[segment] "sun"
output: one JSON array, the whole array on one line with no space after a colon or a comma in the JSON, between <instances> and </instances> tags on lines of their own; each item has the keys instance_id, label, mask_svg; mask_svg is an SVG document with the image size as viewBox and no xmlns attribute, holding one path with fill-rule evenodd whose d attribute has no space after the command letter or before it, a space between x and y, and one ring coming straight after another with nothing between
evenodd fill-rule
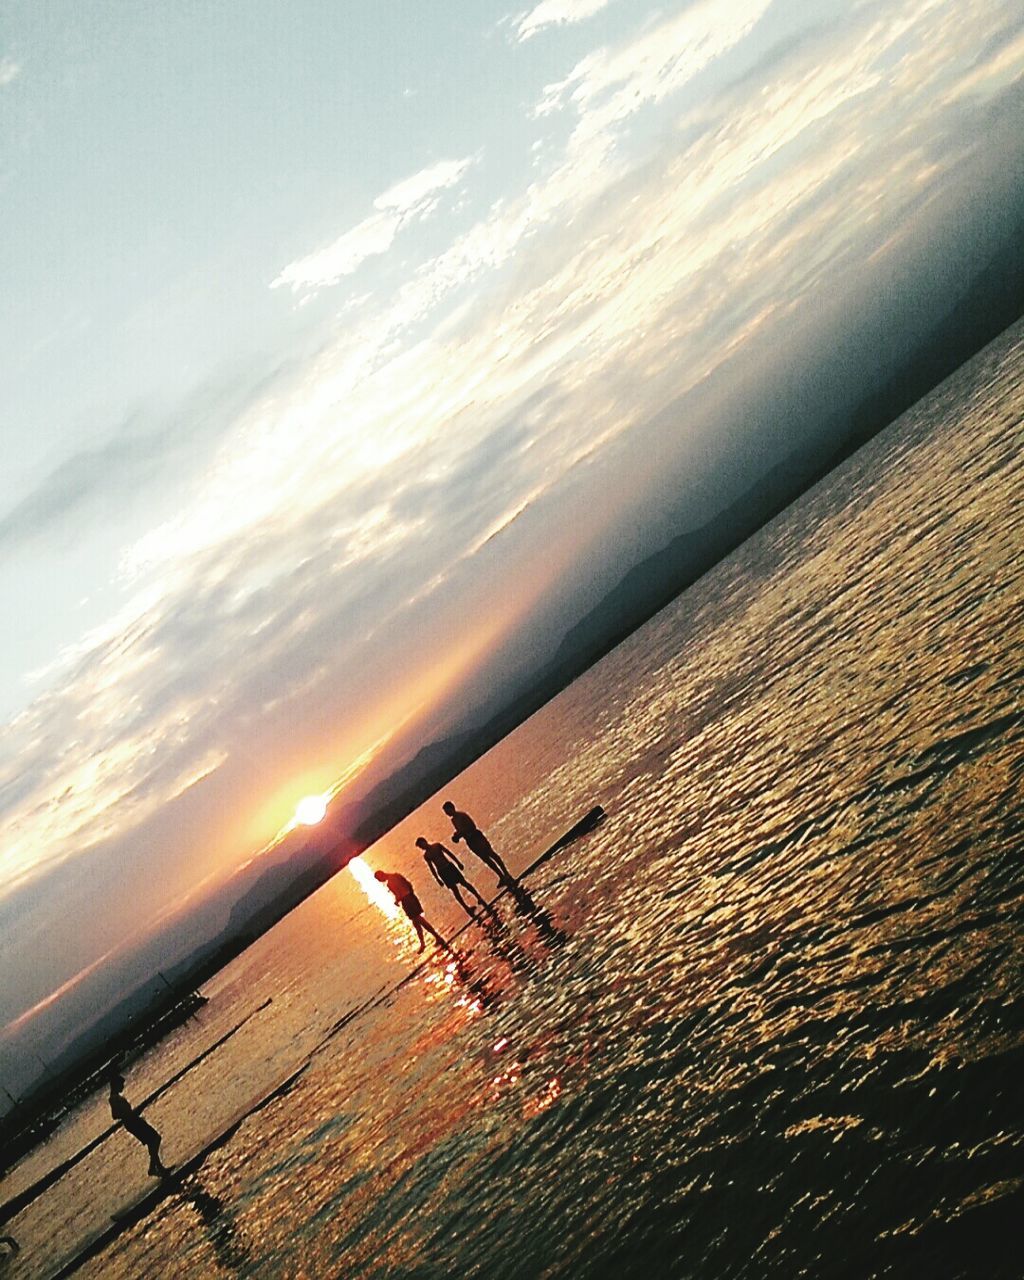
<instances>
[{"instance_id":1,"label":"sun","mask_svg":"<svg viewBox=\"0 0 1024 1280\"><path fill-rule=\"evenodd\" d=\"M300 800L296 808L295 817L296 823L303 825L315 825L323 819L327 811L327 797L323 795L309 795Z\"/></svg>"}]
</instances>

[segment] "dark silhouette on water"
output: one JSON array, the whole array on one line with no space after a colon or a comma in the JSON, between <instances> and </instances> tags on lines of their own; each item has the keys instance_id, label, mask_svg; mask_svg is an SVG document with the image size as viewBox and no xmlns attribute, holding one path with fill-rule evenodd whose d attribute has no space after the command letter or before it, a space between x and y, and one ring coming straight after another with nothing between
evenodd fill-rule
<instances>
[{"instance_id":1,"label":"dark silhouette on water","mask_svg":"<svg viewBox=\"0 0 1024 1280\"><path fill-rule=\"evenodd\" d=\"M218 1263L226 1270L240 1274L251 1260L251 1247L239 1231L233 1215L227 1211L223 1201L206 1190L197 1176L193 1175L183 1182L180 1191L181 1200L194 1208L204 1231L214 1250Z\"/></svg>"},{"instance_id":2,"label":"dark silhouette on water","mask_svg":"<svg viewBox=\"0 0 1024 1280\"><path fill-rule=\"evenodd\" d=\"M488 918L479 922L482 935L491 953L506 965L514 973L523 974L536 970L537 960L520 945L517 939L513 936L504 920L494 911Z\"/></svg>"},{"instance_id":3,"label":"dark silhouette on water","mask_svg":"<svg viewBox=\"0 0 1024 1280\"><path fill-rule=\"evenodd\" d=\"M598 805L592 807L589 811L550 846L527 868L527 872L532 870L545 861L584 835L588 834L604 821L607 816L602 806Z\"/></svg>"},{"instance_id":4,"label":"dark silhouette on water","mask_svg":"<svg viewBox=\"0 0 1024 1280\"><path fill-rule=\"evenodd\" d=\"M533 923L541 940L549 947L556 948L563 946L568 939L568 934L556 926L551 912L540 906L521 884L516 884L510 891L510 896L517 914Z\"/></svg>"},{"instance_id":5,"label":"dark silhouette on water","mask_svg":"<svg viewBox=\"0 0 1024 1280\"><path fill-rule=\"evenodd\" d=\"M128 1132L148 1149L150 1157L149 1171L150 1176L165 1178L170 1172L162 1163L159 1156L159 1150L162 1138L158 1131L142 1118L141 1113L129 1103L122 1092L126 1081L116 1066L112 1070L109 1081L110 1088L109 1103L112 1116L115 1121L120 1121Z\"/></svg>"},{"instance_id":6,"label":"dark silhouette on water","mask_svg":"<svg viewBox=\"0 0 1024 1280\"><path fill-rule=\"evenodd\" d=\"M375 873L375 878L386 885L397 903L411 921L416 931L419 942L419 951L425 948L424 930L432 935L439 945L446 950L450 950L449 945L442 936L424 917L422 906L410 882L403 876L398 873L390 873L380 870Z\"/></svg>"},{"instance_id":7,"label":"dark silhouette on water","mask_svg":"<svg viewBox=\"0 0 1024 1280\"><path fill-rule=\"evenodd\" d=\"M491 911L489 904L464 875L464 865L452 851L439 842L431 842L420 836L415 843L423 851L424 859L436 883L450 891L471 919L476 919L474 911L461 895L461 888L467 890L487 912Z\"/></svg>"},{"instance_id":8,"label":"dark silhouette on water","mask_svg":"<svg viewBox=\"0 0 1024 1280\"><path fill-rule=\"evenodd\" d=\"M458 952L452 951L453 963L448 966L448 971L474 998L482 1011L492 1011L501 995L501 989L493 984L486 973L474 967L466 956Z\"/></svg>"},{"instance_id":9,"label":"dark silhouette on water","mask_svg":"<svg viewBox=\"0 0 1024 1280\"><path fill-rule=\"evenodd\" d=\"M466 813L457 809L453 802L445 801L442 807L444 812L451 820L453 827L452 841L456 843L463 841L469 849L495 873L500 883L511 887L516 882L501 857L493 848L485 834L480 830L472 817Z\"/></svg>"}]
</instances>

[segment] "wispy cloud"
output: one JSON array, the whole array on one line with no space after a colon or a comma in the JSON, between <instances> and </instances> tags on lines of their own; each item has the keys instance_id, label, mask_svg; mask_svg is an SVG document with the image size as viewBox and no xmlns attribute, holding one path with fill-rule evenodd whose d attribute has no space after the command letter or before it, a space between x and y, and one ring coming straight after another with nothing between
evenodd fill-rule
<instances>
[{"instance_id":1,"label":"wispy cloud","mask_svg":"<svg viewBox=\"0 0 1024 1280\"><path fill-rule=\"evenodd\" d=\"M0 88L6 87L14 82L22 74L22 66L12 57L8 55L0 59Z\"/></svg>"},{"instance_id":2,"label":"wispy cloud","mask_svg":"<svg viewBox=\"0 0 1024 1280\"><path fill-rule=\"evenodd\" d=\"M135 435L128 431L92 448L86 448L64 460L12 508L0 517L0 556L15 551L27 541L55 532L68 536L72 529L80 535L86 511L100 518L107 502L129 503L157 474L165 474L171 459L184 452L183 430L179 426L164 433Z\"/></svg>"},{"instance_id":3,"label":"wispy cloud","mask_svg":"<svg viewBox=\"0 0 1024 1280\"><path fill-rule=\"evenodd\" d=\"M771 6L771 0L739 0L727 10L715 0L706 0L655 26L631 42L616 49L602 49L581 60L562 81L549 85L536 111L541 116L571 104L579 111L583 136L596 135L683 88L697 74L747 36Z\"/></svg>"},{"instance_id":4,"label":"wispy cloud","mask_svg":"<svg viewBox=\"0 0 1024 1280\"><path fill-rule=\"evenodd\" d=\"M524 41L529 39L545 28L582 22L607 7L611 0L542 0L532 10L513 19L515 33L518 40Z\"/></svg>"},{"instance_id":5,"label":"wispy cloud","mask_svg":"<svg viewBox=\"0 0 1024 1280\"><path fill-rule=\"evenodd\" d=\"M562 155L546 175L530 185L520 197L502 202L430 262L423 264L412 281L402 287L390 316L396 331L415 323L455 292L486 273L495 273L516 257L531 237L569 224L583 210L597 210L602 194L612 188L630 167L628 148L618 148L633 117L681 89L711 62L738 44L758 22L772 0L751 0L725 11L709 0L613 51L602 50L581 61L564 80L549 87L536 110L540 117L570 107L578 118Z\"/></svg>"},{"instance_id":6,"label":"wispy cloud","mask_svg":"<svg viewBox=\"0 0 1024 1280\"><path fill-rule=\"evenodd\" d=\"M456 185L473 162L472 158L439 162L392 186L374 201L372 214L337 238L332 244L285 266L271 284L272 288L288 286L295 292L311 292L336 283L354 272L369 258L386 254L404 226L429 217L436 209L442 192Z\"/></svg>"},{"instance_id":7,"label":"wispy cloud","mask_svg":"<svg viewBox=\"0 0 1024 1280\"><path fill-rule=\"evenodd\" d=\"M104 520L112 507L123 513L151 502L151 484L158 479L164 486L175 479L180 485L188 475L200 469L240 409L268 379L266 367L233 367L228 376L201 385L171 411L162 415L138 410L114 429L92 428L94 443L69 454L22 495L19 500L0 515L0 558L19 552L29 541L80 536L87 525ZM281 368L275 371L280 386Z\"/></svg>"}]
</instances>

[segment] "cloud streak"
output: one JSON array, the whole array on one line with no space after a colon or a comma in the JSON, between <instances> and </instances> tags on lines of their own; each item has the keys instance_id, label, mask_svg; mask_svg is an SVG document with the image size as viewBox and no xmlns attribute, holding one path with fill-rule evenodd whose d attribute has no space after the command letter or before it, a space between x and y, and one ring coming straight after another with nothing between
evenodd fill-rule
<instances>
[{"instance_id":1,"label":"cloud streak","mask_svg":"<svg viewBox=\"0 0 1024 1280\"><path fill-rule=\"evenodd\" d=\"M385 254L403 229L412 223L426 219L437 209L441 193L457 185L473 162L472 158L439 162L392 186L374 201L372 213L329 245L284 267L271 284L271 288L290 287L293 292L313 292L336 283L355 272L367 259Z\"/></svg>"},{"instance_id":2,"label":"cloud streak","mask_svg":"<svg viewBox=\"0 0 1024 1280\"><path fill-rule=\"evenodd\" d=\"M513 20L516 38L521 42L528 40L546 28L583 22L607 7L611 0L543 0L531 10Z\"/></svg>"}]
</instances>

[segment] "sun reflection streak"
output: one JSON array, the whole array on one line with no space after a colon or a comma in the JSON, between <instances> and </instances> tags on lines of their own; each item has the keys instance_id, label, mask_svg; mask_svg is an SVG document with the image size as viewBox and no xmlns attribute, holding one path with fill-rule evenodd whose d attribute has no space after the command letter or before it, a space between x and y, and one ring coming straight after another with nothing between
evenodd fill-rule
<instances>
[{"instance_id":1,"label":"sun reflection streak","mask_svg":"<svg viewBox=\"0 0 1024 1280\"><path fill-rule=\"evenodd\" d=\"M441 959L442 952L433 951L431 957L434 962L420 974L419 988L431 1002L449 1002L470 1017L479 1017L485 1013L485 997L480 994L480 984L474 982L463 958L455 954L448 954ZM347 864L347 868L371 904L390 921L398 924L398 931L392 931L392 938L398 948L403 948L412 935L413 927L384 885L376 879L373 869L358 855Z\"/></svg>"},{"instance_id":2,"label":"sun reflection streak","mask_svg":"<svg viewBox=\"0 0 1024 1280\"><path fill-rule=\"evenodd\" d=\"M347 868L370 902L390 920L396 920L401 913L399 907L383 884L375 879L373 871L361 857L357 856L350 861Z\"/></svg>"}]
</instances>

